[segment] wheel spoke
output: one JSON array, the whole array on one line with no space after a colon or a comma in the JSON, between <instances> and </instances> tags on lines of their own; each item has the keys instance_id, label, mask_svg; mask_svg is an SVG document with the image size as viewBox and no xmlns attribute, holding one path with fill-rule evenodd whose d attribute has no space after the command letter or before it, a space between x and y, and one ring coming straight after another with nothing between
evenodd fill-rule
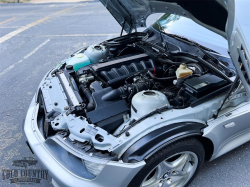
<instances>
[{"instance_id":1,"label":"wheel spoke","mask_svg":"<svg viewBox=\"0 0 250 187\"><path fill-rule=\"evenodd\" d=\"M179 171L183 171L184 168L187 162L191 160L190 155L188 154L182 154L178 159L173 162L174 170Z\"/></svg>"},{"instance_id":2,"label":"wheel spoke","mask_svg":"<svg viewBox=\"0 0 250 187\"><path fill-rule=\"evenodd\" d=\"M189 175L185 175L181 176L171 176L172 184L176 184L175 185L178 183L183 183L187 180L188 176Z\"/></svg>"},{"instance_id":3,"label":"wheel spoke","mask_svg":"<svg viewBox=\"0 0 250 187\"><path fill-rule=\"evenodd\" d=\"M143 182L142 186L145 187L158 187L161 180L159 176L159 172L161 172L161 170L159 170L158 165L155 169L150 172ZM148 178L152 172L154 172L155 170L155 172L148 180Z\"/></svg>"},{"instance_id":4,"label":"wheel spoke","mask_svg":"<svg viewBox=\"0 0 250 187\"><path fill-rule=\"evenodd\" d=\"M177 175L175 176L171 176L172 183L176 183L177 182L185 177L185 175L180 176L182 175Z\"/></svg>"},{"instance_id":5,"label":"wheel spoke","mask_svg":"<svg viewBox=\"0 0 250 187\"><path fill-rule=\"evenodd\" d=\"M148 182L144 182L142 185L142 187L160 187L159 183L160 185L160 180L154 180L156 181Z\"/></svg>"},{"instance_id":6,"label":"wheel spoke","mask_svg":"<svg viewBox=\"0 0 250 187\"><path fill-rule=\"evenodd\" d=\"M181 177L185 176L187 173L186 171L176 171L172 173L172 176Z\"/></svg>"},{"instance_id":7,"label":"wheel spoke","mask_svg":"<svg viewBox=\"0 0 250 187\"><path fill-rule=\"evenodd\" d=\"M163 161L158 165L157 170L157 176L160 177L161 177L167 173L170 169L173 169L173 166L167 162L165 161Z\"/></svg>"},{"instance_id":8,"label":"wheel spoke","mask_svg":"<svg viewBox=\"0 0 250 187\"><path fill-rule=\"evenodd\" d=\"M153 177L148 180L144 181L142 185L144 187L158 187L159 182L161 181L157 176L157 175L156 173Z\"/></svg>"},{"instance_id":9,"label":"wheel spoke","mask_svg":"<svg viewBox=\"0 0 250 187\"><path fill-rule=\"evenodd\" d=\"M190 170L193 166L192 162L189 160L188 160L185 165L183 169L184 171L189 172Z\"/></svg>"}]
</instances>

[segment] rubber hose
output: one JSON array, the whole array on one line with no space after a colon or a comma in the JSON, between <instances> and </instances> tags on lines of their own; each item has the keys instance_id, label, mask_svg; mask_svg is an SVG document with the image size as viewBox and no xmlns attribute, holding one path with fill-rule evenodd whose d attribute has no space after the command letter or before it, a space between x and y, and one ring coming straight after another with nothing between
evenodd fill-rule
<instances>
[{"instance_id":1,"label":"rubber hose","mask_svg":"<svg viewBox=\"0 0 250 187\"><path fill-rule=\"evenodd\" d=\"M87 99L88 100L88 104L86 108L86 111L89 112L94 110L95 108L95 103L91 93L90 90L83 85L80 85L80 88Z\"/></svg>"}]
</instances>

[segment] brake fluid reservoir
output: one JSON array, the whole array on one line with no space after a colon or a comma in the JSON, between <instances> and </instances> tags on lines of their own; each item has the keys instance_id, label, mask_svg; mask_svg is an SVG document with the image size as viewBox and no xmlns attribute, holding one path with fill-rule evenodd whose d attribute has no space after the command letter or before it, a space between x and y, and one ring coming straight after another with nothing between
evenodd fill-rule
<instances>
[{"instance_id":1,"label":"brake fluid reservoir","mask_svg":"<svg viewBox=\"0 0 250 187\"><path fill-rule=\"evenodd\" d=\"M83 53L79 53L74 56L66 60L66 64L68 65L72 65L74 70L76 71L80 68L84 66L89 65L91 63L89 58Z\"/></svg>"},{"instance_id":2,"label":"brake fluid reservoir","mask_svg":"<svg viewBox=\"0 0 250 187\"><path fill-rule=\"evenodd\" d=\"M178 79L185 78L186 77L193 74L193 71L188 68L187 67L185 63L182 63L176 71L177 80Z\"/></svg>"}]
</instances>

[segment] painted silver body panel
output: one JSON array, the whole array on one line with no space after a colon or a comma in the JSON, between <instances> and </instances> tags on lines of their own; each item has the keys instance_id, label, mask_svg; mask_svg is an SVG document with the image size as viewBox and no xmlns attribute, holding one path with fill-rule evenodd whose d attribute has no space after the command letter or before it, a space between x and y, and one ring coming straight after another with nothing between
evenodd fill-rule
<instances>
[{"instance_id":1,"label":"painted silver body panel","mask_svg":"<svg viewBox=\"0 0 250 187\"><path fill-rule=\"evenodd\" d=\"M47 112L52 112L50 111L55 110L61 113L64 111L64 107L67 107L68 105L67 98L61 84L60 83L58 78L51 79L53 78L47 77L47 80L42 82L39 87L40 87L43 95L44 100L46 107ZM55 102L59 104L56 107L54 104ZM52 88L49 88L49 86L52 86ZM58 94L55 94L56 93Z\"/></svg>"},{"instance_id":2,"label":"painted silver body panel","mask_svg":"<svg viewBox=\"0 0 250 187\"><path fill-rule=\"evenodd\" d=\"M160 114L156 114L150 117L149 117L129 130L130 136L128 137L124 134L123 134L118 138L122 143L116 147L113 151L114 152L120 156L133 144L144 136L153 131L160 128L171 124L183 122L195 122L205 124L206 121L211 118L213 114L213 110L219 107L223 98L223 95L214 98L207 102L193 108L189 107L185 109L170 109Z\"/></svg>"},{"instance_id":3,"label":"painted silver body panel","mask_svg":"<svg viewBox=\"0 0 250 187\"><path fill-rule=\"evenodd\" d=\"M207 124L209 126L208 127L204 129L204 133L203 136L210 139L213 142L214 146L214 152L210 160L212 160L224 154L233 149L250 140L250 135L249 137L250 131L250 102L245 102L236 107L231 107L231 110L226 110L221 112L220 116L216 119L209 120Z\"/></svg>"}]
</instances>

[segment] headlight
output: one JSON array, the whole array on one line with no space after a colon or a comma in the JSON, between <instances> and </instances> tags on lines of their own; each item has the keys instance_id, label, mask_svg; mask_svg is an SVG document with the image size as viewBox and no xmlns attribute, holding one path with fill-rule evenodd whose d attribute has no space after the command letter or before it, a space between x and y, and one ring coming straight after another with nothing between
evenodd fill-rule
<instances>
[{"instance_id":1,"label":"headlight","mask_svg":"<svg viewBox=\"0 0 250 187\"><path fill-rule=\"evenodd\" d=\"M51 138L46 140L44 144L47 150L52 154L54 158L68 170L78 176L87 179L91 180L98 176L107 163L109 161L107 160L102 160L93 158L92 157L90 161L78 157L69 152L52 139L53 137Z\"/></svg>"},{"instance_id":2,"label":"headlight","mask_svg":"<svg viewBox=\"0 0 250 187\"><path fill-rule=\"evenodd\" d=\"M96 163L84 160L83 161L85 165L87 170L91 173L96 176L99 175L100 171L101 172L105 165L103 164Z\"/></svg>"}]
</instances>

